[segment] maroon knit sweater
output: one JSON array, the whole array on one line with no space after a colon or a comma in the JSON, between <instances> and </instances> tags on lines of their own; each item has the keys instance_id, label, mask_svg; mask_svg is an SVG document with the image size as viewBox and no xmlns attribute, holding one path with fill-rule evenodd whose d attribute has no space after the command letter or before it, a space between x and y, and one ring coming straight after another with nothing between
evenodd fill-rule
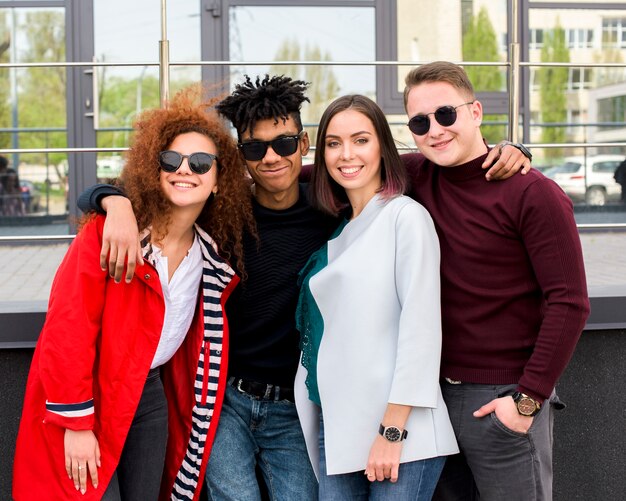
<instances>
[{"instance_id":1,"label":"maroon knit sweater","mask_svg":"<svg viewBox=\"0 0 626 501\"><path fill-rule=\"evenodd\" d=\"M418 154L402 155L412 182L411 195L429 211L436 225L441 247L441 282L443 327L441 376L461 381L487 384L518 384L518 390L538 399L548 398L558 379L568 363L587 319L589 308L581 247L570 200L556 184L534 169L525 176L516 175L505 181L486 181L481 166L486 154L462 166L450 168L439 167Z\"/></svg>"}]
</instances>

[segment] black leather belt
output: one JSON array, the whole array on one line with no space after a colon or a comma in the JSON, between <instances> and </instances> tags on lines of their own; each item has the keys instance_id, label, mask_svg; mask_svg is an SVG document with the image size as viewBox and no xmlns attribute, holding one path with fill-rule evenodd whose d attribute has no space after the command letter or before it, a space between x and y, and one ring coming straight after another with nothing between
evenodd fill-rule
<instances>
[{"instance_id":1,"label":"black leather belt","mask_svg":"<svg viewBox=\"0 0 626 501\"><path fill-rule=\"evenodd\" d=\"M260 383L239 378L231 377L229 379L229 383L240 392L244 393L257 399L268 400L287 400L293 403L295 402L294 396L294 392L292 388L287 388L270 384Z\"/></svg>"}]
</instances>

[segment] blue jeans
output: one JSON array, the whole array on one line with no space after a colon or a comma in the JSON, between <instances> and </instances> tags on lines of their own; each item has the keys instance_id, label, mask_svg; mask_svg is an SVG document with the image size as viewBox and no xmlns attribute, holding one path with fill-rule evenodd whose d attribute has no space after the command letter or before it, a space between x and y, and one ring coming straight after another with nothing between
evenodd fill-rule
<instances>
[{"instance_id":1,"label":"blue jeans","mask_svg":"<svg viewBox=\"0 0 626 501\"><path fill-rule=\"evenodd\" d=\"M206 474L208 499L212 501L260 501L261 495L255 471L257 463L265 480L271 500L284 501L316 501L318 497L318 485L308 455L294 403L286 400L262 400L240 392L229 384L227 386L216 435L211 451Z\"/></svg>"},{"instance_id":2,"label":"blue jeans","mask_svg":"<svg viewBox=\"0 0 626 501\"><path fill-rule=\"evenodd\" d=\"M320 434L319 438L320 460L319 500L324 501L355 501L359 500L384 501L430 501L445 462L446 457L438 457L404 463L400 463L397 483L393 483L388 480L370 482L364 474L364 470L345 474L331 475L326 475L326 466L323 427L323 422L320 418Z\"/></svg>"}]
</instances>

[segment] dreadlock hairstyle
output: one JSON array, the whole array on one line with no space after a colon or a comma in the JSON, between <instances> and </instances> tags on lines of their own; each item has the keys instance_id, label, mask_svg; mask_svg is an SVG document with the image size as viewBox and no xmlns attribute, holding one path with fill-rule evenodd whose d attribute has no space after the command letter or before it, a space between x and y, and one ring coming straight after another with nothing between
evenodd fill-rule
<instances>
[{"instance_id":1,"label":"dreadlock hairstyle","mask_svg":"<svg viewBox=\"0 0 626 501\"><path fill-rule=\"evenodd\" d=\"M217 97L202 103L202 86L191 86L177 93L166 108L148 110L142 113L135 122L135 131L120 180L132 204L140 230L149 226L157 239L163 237L171 220L171 206L161 189L159 153L167 149L177 136L191 132L197 132L211 139L217 147L217 193L208 199L195 222L217 242L221 256L234 262L231 263L244 275L242 235L244 228L256 235L256 227L252 213L250 189L245 173L245 168L238 153L236 144L225 123L211 107L217 102Z\"/></svg>"},{"instance_id":2,"label":"dreadlock hairstyle","mask_svg":"<svg viewBox=\"0 0 626 501\"><path fill-rule=\"evenodd\" d=\"M252 136L256 122L264 119L273 118L277 124L280 119L284 123L290 116L297 126L299 131L303 129L300 116L300 109L303 102L309 100L304 94L309 84L301 80L294 80L284 75L271 77L266 74L262 81L258 75L254 82L245 74L245 81L237 85L231 94L215 106L218 112L232 122L237 131L239 139L246 130L250 130L250 135Z\"/></svg>"}]
</instances>

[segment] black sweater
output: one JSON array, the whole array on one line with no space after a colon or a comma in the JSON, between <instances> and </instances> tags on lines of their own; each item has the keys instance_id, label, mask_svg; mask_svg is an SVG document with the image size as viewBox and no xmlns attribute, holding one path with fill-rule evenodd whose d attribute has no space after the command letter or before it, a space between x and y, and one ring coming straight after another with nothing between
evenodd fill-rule
<instances>
[{"instance_id":1,"label":"black sweater","mask_svg":"<svg viewBox=\"0 0 626 501\"><path fill-rule=\"evenodd\" d=\"M229 374L235 376L260 382L292 387L299 358L299 334L295 326L295 312L298 295L297 276L311 254L325 243L337 224L337 220L323 215L308 204L304 185L300 185L300 198L296 204L286 210L273 210L263 207L254 201L253 208L259 236L259 241L248 235L244 235L244 256L247 278L232 294L226 306L230 329Z\"/></svg>"}]
</instances>

